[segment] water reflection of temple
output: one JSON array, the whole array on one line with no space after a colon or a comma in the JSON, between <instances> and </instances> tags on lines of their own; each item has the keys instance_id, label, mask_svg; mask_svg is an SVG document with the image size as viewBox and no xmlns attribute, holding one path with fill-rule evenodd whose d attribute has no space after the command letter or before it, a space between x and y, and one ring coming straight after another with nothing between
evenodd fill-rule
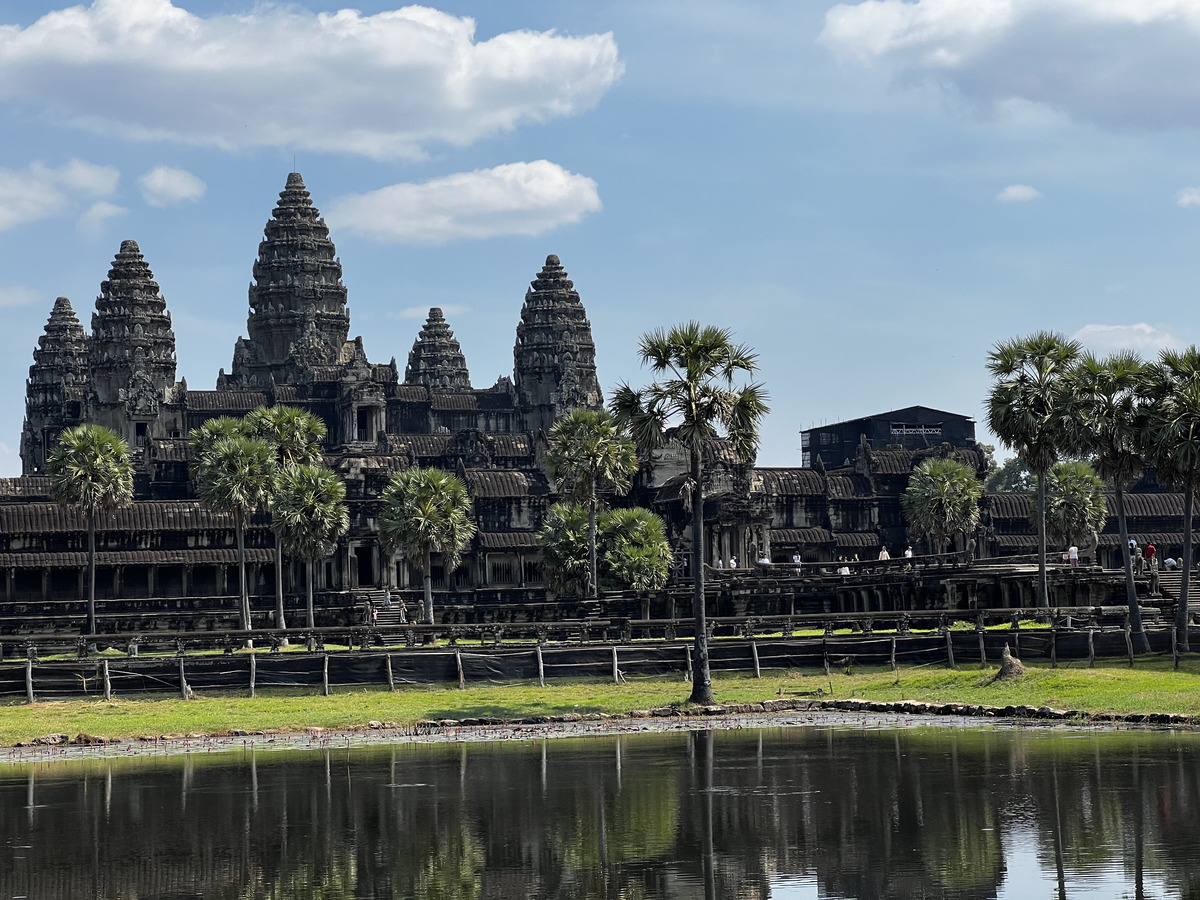
<instances>
[{"instance_id":1,"label":"water reflection of temple","mask_svg":"<svg viewBox=\"0 0 1200 900\"><path fill-rule=\"evenodd\" d=\"M1200 888L1200 768L1194 764L1200 745L1196 735L932 729L807 728L619 737L521 744L382 746L350 752L267 753L11 766L0 771L0 823L11 851L0 856L0 889L5 896L488 897L767 897L774 879L785 874L815 877L823 896L986 898L1036 877L1038 896L1083 884L1112 896L1189 895ZM1019 839L1031 841L1037 873L1012 871Z\"/></svg>"}]
</instances>

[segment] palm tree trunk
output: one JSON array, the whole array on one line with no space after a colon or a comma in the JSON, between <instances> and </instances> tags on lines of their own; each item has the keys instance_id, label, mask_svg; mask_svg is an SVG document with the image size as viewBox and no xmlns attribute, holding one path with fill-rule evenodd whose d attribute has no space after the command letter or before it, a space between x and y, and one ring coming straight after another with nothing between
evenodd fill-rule
<instances>
[{"instance_id":1,"label":"palm tree trunk","mask_svg":"<svg viewBox=\"0 0 1200 900\"><path fill-rule=\"evenodd\" d=\"M597 500L593 483L589 499L589 516L588 520L589 534L589 571L590 575L589 596L594 599L598 597L597 537L596 532L596 512Z\"/></svg>"},{"instance_id":2,"label":"palm tree trunk","mask_svg":"<svg viewBox=\"0 0 1200 900\"><path fill-rule=\"evenodd\" d=\"M1046 472L1037 473L1038 559L1038 595L1036 599L1037 606L1045 608L1049 606L1046 560L1047 549L1046 544Z\"/></svg>"},{"instance_id":3,"label":"palm tree trunk","mask_svg":"<svg viewBox=\"0 0 1200 900\"><path fill-rule=\"evenodd\" d=\"M240 603L239 610L242 630L250 630L250 617L245 565L244 531L242 522L239 517L235 523L235 532L239 573Z\"/></svg>"},{"instance_id":4,"label":"palm tree trunk","mask_svg":"<svg viewBox=\"0 0 1200 900\"><path fill-rule=\"evenodd\" d=\"M1144 631L1133 573L1132 555L1130 552L1128 531L1124 500L1124 492L1118 485L1115 490L1115 502L1119 532L1120 546L1123 559L1126 586L1127 600L1129 607L1130 625L1132 633L1138 637L1142 652L1150 652L1149 641Z\"/></svg>"},{"instance_id":5,"label":"palm tree trunk","mask_svg":"<svg viewBox=\"0 0 1200 900\"><path fill-rule=\"evenodd\" d=\"M427 624L434 624L432 589L431 552L427 547L424 554L424 570L423 575L424 597L424 619Z\"/></svg>"},{"instance_id":6,"label":"palm tree trunk","mask_svg":"<svg viewBox=\"0 0 1200 900\"><path fill-rule=\"evenodd\" d=\"M1177 644L1181 652L1190 652L1188 630L1188 603L1190 572L1192 561L1192 524L1194 504L1195 480L1194 474L1190 474L1185 483L1184 508L1184 539L1181 557L1181 582L1176 617Z\"/></svg>"},{"instance_id":7,"label":"palm tree trunk","mask_svg":"<svg viewBox=\"0 0 1200 900\"><path fill-rule=\"evenodd\" d=\"M275 534L276 558L275 562L276 576L276 618L275 625L277 629L286 629L284 605L283 550L278 534ZM288 643L284 637L283 644Z\"/></svg>"},{"instance_id":8,"label":"palm tree trunk","mask_svg":"<svg viewBox=\"0 0 1200 900\"><path fill-rule=\"evenodd\" d=\"M307 578L306 609L307 619L307 625L309 629L315 628L314 593L315 565L314 560L306 560Z\"/></svg>"},{"instance_id":9,"label":"palm tree trunk","mask_svg":"<svg viewBox=\"0 0 1200 900\"><path fill-rule=\"evenodd\" d=\"M715 701L712 688L707 639L703 562L703 503L701 447L691 449L691 473L693 481L692 512L693 605L695 620L693 685L690 702L702 705L712 705Z\"/></svg>"},{"instance_id":10,"label":"palm tree trunk","mask_svg":"<svg viewBox=\"0 0 1200 900\"><path fill-rule=\"evenodd\" d=\"M95 563L95 524L93 515L87 515L88 533L88 583L87 606L87 628L88 634L95 634L97 629L95 602L96 568Z\"/></svg>"}]
</instances>

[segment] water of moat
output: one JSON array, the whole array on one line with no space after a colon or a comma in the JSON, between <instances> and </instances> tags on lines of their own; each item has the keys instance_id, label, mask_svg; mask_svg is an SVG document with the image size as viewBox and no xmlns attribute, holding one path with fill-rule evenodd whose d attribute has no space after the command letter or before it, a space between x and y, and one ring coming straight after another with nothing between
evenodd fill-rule
<instances>
[{"instance_id":1,"label":"water of moat","mask_svg":"<svg viewBox=\"0 0 1200 900\"><path fill-rule=\"evenodd\" d=\"M374 746L351 750L275 751L0 766L0 896L128 898L544 898L1089 897L1200 897L1200 734L838 725L482 744Z\"/></svg>"}]
</instances>

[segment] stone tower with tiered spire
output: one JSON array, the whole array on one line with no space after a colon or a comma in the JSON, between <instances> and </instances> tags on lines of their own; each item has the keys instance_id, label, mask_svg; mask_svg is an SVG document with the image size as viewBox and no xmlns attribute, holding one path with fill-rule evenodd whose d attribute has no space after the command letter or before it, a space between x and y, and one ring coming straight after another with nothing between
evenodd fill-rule
<instances>
[{"instance_id":1,"label":"stone tower with tiered spire","mask_svg":"<svg viewBox=\"0 0 1200 900\"><path fill-rule=\"evenodd\" d=\"M172 401L176 370L176 344L170 316L159 288L135 241L124 241L100 290L92 320L89 354L89 390L85 399L84 419L111 428L136 448L152 437L161 435L169 427L160 422L163 404Z\"/></svg>"},{"instance_id":2,"label":"stone tower with tiered spire","mask_svg":"<svg viewBox=\"0 0 1200 900\"><path fill-rule=\"evenodd\" d=\"M314 204L300 174L291 172L265 230L253 268L254 280L249 289L248 337L237 339L231 375L222 375L218 383L230 387L267 387L273 383L298 383L305 380L314 366L336 365L350 330L347 290L342 281L342 269L327 227Z\"/></svg>"},{"instance_id":3,"label":"stone tower with tiered spire","mask_svg":"<svg viewBox=\"0 0 1200 900\"><path fill-rule=\"evenodd\" d=\"M550 255L526 294L514 348L514 380L525 429L536 434L539 430L547 432L558 418L577 408L602 408L603 400L596 374L595 347L587 315L579 296L556 255Z\"/></svg>"},{"instance_id":4,"label":"stone tower with tiered spire","mask_svg":"<svg viewBox=\"0 0 1200 900\"><path fill-rule=\"evenodd\" d=\"M430 309L426 323L422 328L409 354L404 383L412 385L423 385L431 390L471 390L470 378L465 358L461 351L459 343L445 320L441 308L434 307Z\"/></svg>"},{"instance_id":5,"label":"stone tower with tiered spire","mask_svg":"<svg viewBox=\"0 0 1200 900\"><path fill-rule=\"evenodd\" d=\"M46 457L62 430L80 423L88 378L88 338L67 297L58 297L33 354L34 361L30 368L26 388L26 411L21 440L22 469L24 474L37 474L45 471Z\"/></svg>"}]
</instances>

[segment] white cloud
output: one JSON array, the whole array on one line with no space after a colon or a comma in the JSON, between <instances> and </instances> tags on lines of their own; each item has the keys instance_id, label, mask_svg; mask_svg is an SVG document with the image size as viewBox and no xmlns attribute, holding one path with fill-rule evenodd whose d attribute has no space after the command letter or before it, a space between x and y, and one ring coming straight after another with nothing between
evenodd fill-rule
<instances>
[{"instance_id":1,"label":"white cloud","mask_svg":"<svg viewBox=\"0 0 1200 900\"><path fill-rule=\"evenodd\" d=\"M885 60L901 80L926 80L949 86L973 102L992 110L1014 98L1043 105L1078 118L1113 127L1200 128L1200 80L1194 63L1200 51L1200 0L875 0L839 5L828 10L820 40L841 57L860 61Z\"/></svg>"},{"instance_id":2,"label":"white cloud","mask_svg":"<svg viewBox=\"0 0 1200 900\"><path fill-rule=\"evenodd\" d=\"M401 320L426 320L431 306L415 306L396 311L388 312L386 317ZM464 314L469 311L469 307L459 304L441 304L439 307L446 318Z\"/></svg>"},{"instance_id":3,"label":"white cloud","mask_svg":"<svg viewBox=\"0 0 1200 900\"><path fill-rule=\"evenodd\" d=\"M432 142L462 145L526 124L590 109L623 73L612 34L569 36L549 32L513 31L476 42L474 20L415 5L367 16L353 9L317 14L292 6L261 4L246 14L199 17L164 0L98 0L48 14L27 27L0 27L0 97L44 108L61 119L96 132L138 139L166 139L228 147L269 146L362 154L378 158L419 157Z\"/></svg>"},{"instance_id":4,"label":"white cloud","mask_svg":"<svg viewBox=\"0 0 1200 900\"><path fill-rule=\"evenodd\" d=\"M1186 207L1200 205L1200 188L1194 187L1188 187L1181 190L1177 197L1177 204L1182 207Z\"/></svg>"},{"instance_id":5,"label":"white cloud","mask_svg":"<svg viewBox=\"0 0 1200 900\"><path fill-rule=\"evenodd\" d=\"M1007 186L997 194L996 201L1007 203L1016 202L1026 202L1038 199L1043 195L1030 185L1015 184Z\"/></svg>"},{"instance_id":6,"label":"white cloud","mask_svg":"<svg viewBox=\"0 0 1200 900\"><path fill-rule=\"evenodd\" d=\"M507 164L465 173L459 173L418 184L400 183L359 195L350 195L334 201L327 216L330 224L384 241L421 244L440 244L463 238L485 238L504 235L537 235L563 224L576 222L586 214L602 208L595 180L570 172L547 160Z\"/></svg>"},{"instance_id":7,"label":"white cloud","mask_svg":"<svg viewBox=\"0 0 1200 900\"><path fill-rule=\"evenodd\" d=\"M0 231L22 224L69 213L88 200L109 195L115 191L119 180L119 172L115 169L73 159L58 168L47 167L38 161L21 170L0 168Z\"/></svg>"},{"instance_id":8,"label":"white cloud","mask_svg":"<svg viewBox=\"0 0 1200 900\"><path fill-rule=\"evenodd\" d=\"M30 288L22 286L0 286L0 308L7 308L28 305L36 301L39 295Z\"/></svg>"},{"instance_id":9,"label":"white cloud","mask_svg":"<svg viewBox=\"0 0 1200 900\"><path fill-rule=\"evenodd\" d=\"M91 205L80 217L77 222L77 230L85 237L95 239L103 236L105 223L110 219L125 214L128 209L106 201L100 201Z\"/></svg>"},{"instance_id":10,"label":"white cloud","mask_svg":"<svg viewBox=\"0 0 1200 900\"><path fill-rule=\"evenodd\" d=\"M1152 356L1164 348L1177 349L1184 347L1184 342L1167 332L1154 327L1146 323L1138 323L1129 325L1115 325L1093 324L1086 325L1077 331L1072 337L1094 353L1104 355L1123 350L1132 350L1144 356Z\"/></svg>"},{"instance_id":11,"label":"white cloud","mask_svg":"<svg viewBox=\"0 0 1200 900\"><path fill-rule=\"evenodd\" d=\"M204 194L206 187L204 182L187 170L160 166L146 173L138 180L144 200L151 206L162 207L185 201L193 201L198 199Z\"/></svg>"}]
</instances>

